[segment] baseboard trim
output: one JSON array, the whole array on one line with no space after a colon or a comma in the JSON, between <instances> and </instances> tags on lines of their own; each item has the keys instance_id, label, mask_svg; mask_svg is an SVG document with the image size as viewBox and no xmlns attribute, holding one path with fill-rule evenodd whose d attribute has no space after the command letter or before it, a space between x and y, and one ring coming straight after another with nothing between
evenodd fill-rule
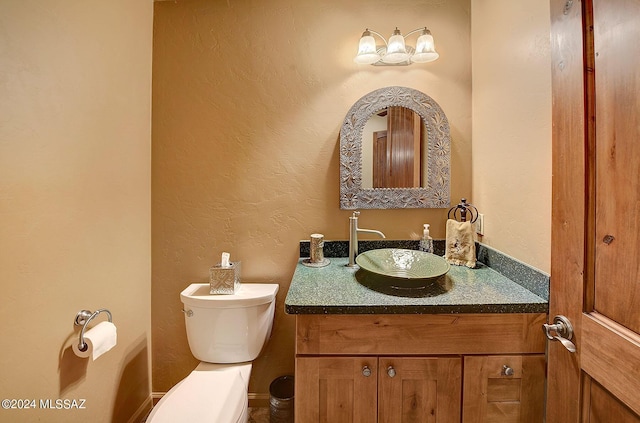
<instances>
[{"instance_id":1,"label":"baseboard trim","mask_svg":"<svg viewBox=\"0 0 640 423\"><path fill-rule=\"evenodd\" d=\"M248 395L248 399L249 407L269 407L269 403L270 395L265 393L249 393Z\"/></svg>"},{"instance_id":2,"label":"baseboard trim","mask_svg":"<svg viewBox=\"0 0 640 423\"><path fill-rule=\"evenodd\" d=\"M158 392L152 392L151 396L154 406L165 394L166 396L167 391L160 391Z\"/></svg>"},{"instance_id":3,"label":"baseboard trim","mask_svg":"<svg viewBox=\"0 0 640 423\"><path fill-rule=\"evenodd\" d=\"M137 423L145 421L149 413L153 406L153 400L152 395L145 400L129 419L127 423Z\"/></svg>"}]
</instances>

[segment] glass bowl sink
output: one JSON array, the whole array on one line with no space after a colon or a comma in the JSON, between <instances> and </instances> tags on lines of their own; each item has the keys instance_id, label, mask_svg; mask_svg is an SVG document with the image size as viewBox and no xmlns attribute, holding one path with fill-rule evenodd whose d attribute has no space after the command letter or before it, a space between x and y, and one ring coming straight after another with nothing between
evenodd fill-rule
<instances>
[{"instance_id":1,"label":"glass bowl sink","mask_svg":"<svg viewBox=\"0 0 640 423\"><path fill-rule=\"evenodd\" d=\"M446 274L450 270L450 265L441 257L433 254L415 250L389 248L385 249L377 249L364 252L357 256L355 260L358 265L363 269L382 276L393 278L398 278L416 282L434 280Z\"/></svg>"}]
</instances>

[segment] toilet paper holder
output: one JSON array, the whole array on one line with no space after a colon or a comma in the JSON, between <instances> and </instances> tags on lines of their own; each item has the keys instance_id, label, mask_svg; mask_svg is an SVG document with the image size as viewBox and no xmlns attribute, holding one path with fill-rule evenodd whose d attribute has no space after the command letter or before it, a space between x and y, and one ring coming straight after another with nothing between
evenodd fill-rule
<instances>
[{"instance_id":1,"label":"toilet paper holder","mask_svg":"<svg viewBox=\"0 0 640 423\"><path fill-rule=\"evenodd\" d=\"M87 345L84 340L84 335L88 324L96 317L101 313L104 312L108 315L108 321L112 323L112 316L111 312L107 309L99 309L92 313L90 310L82 310L78 312L74 320L74 325L82 327L79 337L79 341L78 348L82 351L86 351Z\"/></svg>"}]
</instances>

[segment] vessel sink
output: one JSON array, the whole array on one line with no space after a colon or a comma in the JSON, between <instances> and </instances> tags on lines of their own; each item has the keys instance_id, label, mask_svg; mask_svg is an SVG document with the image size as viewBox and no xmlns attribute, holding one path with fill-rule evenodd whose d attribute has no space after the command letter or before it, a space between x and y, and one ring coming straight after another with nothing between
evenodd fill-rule
<instances>
[{"instance_id":1,"label":"vessel sink","mask_svg":"<svg viewBox=\"0 0 640 423\"><path fill-rule=\"evenodd\" d=\"M452 287L452 282L446 275L450 268L449 264L441 257L433 254L414 250L389 248L371 250L358 255L355 261L361 267L355 274L356 280L361 284L373 290L389 295L407 297L431 297L441 295L449 291Z\"/></svg>"},{"instance_id":2,"label":"vessel sink","mask_svg":"<svg viewBox=\"0 0 640 423\"><path fill-rule=\"evenodd\" d=\"M446 274L450 270L450 265L441 257L433 254L415 250L390 248L367 251L357 256L355 260L360 268L381 276L392 278L398 278L418 283L437 279Z\"/></svg>"}]
</instances>

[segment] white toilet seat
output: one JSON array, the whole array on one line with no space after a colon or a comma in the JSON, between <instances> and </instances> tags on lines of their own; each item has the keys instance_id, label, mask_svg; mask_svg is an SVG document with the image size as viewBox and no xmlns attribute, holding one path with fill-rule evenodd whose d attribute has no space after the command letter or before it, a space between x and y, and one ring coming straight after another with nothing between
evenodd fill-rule
<instances>
[{"instance_id":1,"label":"white toilet seat","mask_svg":"<svg viewBox=\"0 0 640 423\"><path fill-rule=\"evenodd\" d=\"M247 410L248 406L248 397L247 392L248 378L251 367L250 363L231 365L225 365L206 363L201 363L188 376L177 384L168 392L163 397L153 409L147 420L148 423L214 422L219 423L246 423L248 418Z\"/></svg>"}]
</instances>

